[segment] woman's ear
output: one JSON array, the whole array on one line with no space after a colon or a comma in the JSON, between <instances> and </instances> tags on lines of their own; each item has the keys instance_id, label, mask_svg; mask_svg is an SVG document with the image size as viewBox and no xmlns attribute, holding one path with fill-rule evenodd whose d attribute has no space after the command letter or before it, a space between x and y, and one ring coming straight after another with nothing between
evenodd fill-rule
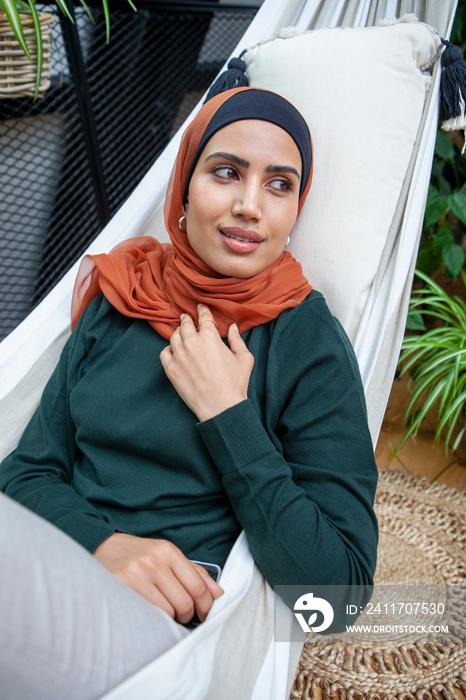
<instances>
[{"instance_id":1,"label":"woman's ear","mask_svg":"<svg viewBox=\"0 0 466 700\"><path fill-rule=\"evenodd\" d=\"M186 203L182 208L183 214L181 218L179 219L178 224L179 229L183 232L186 233L186 229L187 211L187 201Z\"/></svg>"}]
</instances>

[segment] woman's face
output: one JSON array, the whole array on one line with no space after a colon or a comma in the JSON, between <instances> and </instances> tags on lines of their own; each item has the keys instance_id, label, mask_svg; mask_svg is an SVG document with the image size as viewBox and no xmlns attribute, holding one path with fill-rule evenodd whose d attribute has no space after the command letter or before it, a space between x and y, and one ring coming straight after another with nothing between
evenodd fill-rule
<instances>
[{"instance_id":1,"label":"woman's face","mask_svg":"<svg viewBox=\"0 0 466 700\"><path fill-rule=\"evenodd\" d=\"M293 139L281 128L269 122L257 120L244 120L231 123L214 134L202 152L191 179L186 207L186 230L190 245L200 258L215 271L225 276L248 278L260 273L274 263L281 255L297 217L301 171L301 156Z\"/></svg>"}]
</instances>

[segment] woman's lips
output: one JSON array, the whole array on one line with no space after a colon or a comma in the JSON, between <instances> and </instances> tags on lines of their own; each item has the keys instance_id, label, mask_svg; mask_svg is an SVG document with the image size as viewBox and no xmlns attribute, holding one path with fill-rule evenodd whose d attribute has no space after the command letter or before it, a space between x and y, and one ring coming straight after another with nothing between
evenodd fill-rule
<instances>
[{"instance_id":1,"label":"woman's lips","mask_svg":"<svg viewBox=\"0 0 466 700\"><path fill-rule=\"evenodd\" d=\"M235 252L244 253L254 252L259 246L263 239L259 234L252 230L244 229L237 227L227 227L220 230L225 244L228 248Z\"/></svg>"}]
</instances>

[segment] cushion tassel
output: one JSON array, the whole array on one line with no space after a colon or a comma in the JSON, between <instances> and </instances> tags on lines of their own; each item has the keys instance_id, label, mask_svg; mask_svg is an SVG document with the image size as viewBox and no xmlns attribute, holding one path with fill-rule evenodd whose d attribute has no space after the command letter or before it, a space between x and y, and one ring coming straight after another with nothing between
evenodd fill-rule
<instances>
[{"instance_id":1,"label":"cushion tassel","mask_svg":"<svg viewBox=\"0 0 466 700\"><path fill-rule=\"evenodd\" d=\"M245 72L246 70L246 63L240 58L234 58L229 61L227 70L222 73L216 80L211 87L207 95L205 102L206 102L216 95L233 88L248 86L248 79Z\"/></svg>"},{"instance_id":2,"label":"cushion tassel","mask_svg":"<svg viewBox=\"0 0 466 700\"><path fill-rule=\"evenodd\" d=\"M442 68L441 83L440 89L441 93L441 120L443 121L442 128L447 131L466 129L465 103L466 101L466 62L463 57L463 53L459 47L452 44L446 40L442 40L446 48L444 50L441 57Z\"/></svg>"}]
</instances>

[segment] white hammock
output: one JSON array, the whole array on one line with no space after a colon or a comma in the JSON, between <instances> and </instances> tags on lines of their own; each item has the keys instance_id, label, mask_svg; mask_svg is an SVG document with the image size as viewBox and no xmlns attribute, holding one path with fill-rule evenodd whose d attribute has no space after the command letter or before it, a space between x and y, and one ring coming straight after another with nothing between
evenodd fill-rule
<instances>
[{"instance_id":1,"label":"white hammock","mask_svg":"<svg viewBox=\"0 0 466 700\"><path fill-rule=\"evenodd\" d=\"M301 261L314 287L324 292L333 311L343 322L354 344L364 383L372 438L375 444L392 382L404 329L437 128L438 67L435 67L433 83L414 130L412 143L406 143L404 157L406 162L395 203L382 215L384 200L376 211L384 232L377 254L364 256L369 240L363 236L363 241L349 232L346 238L338 238L347 218L332 228L327 225L310 231L310 223L331 210L320 175L328 157L311 122L316 147L313 188L294 234L291 250ZM282 700L287 699L302 647L297 643L273 642L274 608L284 606L264 581L253 562L243 532L226 562L221 582L226 594L216 601L207 621L174 648L106 695L107 700ZM57 360L69 331L69 307L78 262L57 285L42 303L0 344L0 421L3 428L0 441L0 458L12 449L37 405L43 387ZM449 36L457 0L266 0L233 55L293 25L299 31L339 26L368 27L380 19L415 12L420 19L436 27L442 36ZM140 184L91 246L87 253L106 252L126 237L151 233L160 237L163 197L184 126L176 135ZM352 293L338 275L325 274L336 258L343 274L348 255L352 255L355 276L364 280L364 289ZM268 44L247 54L248 72L260 76L260 57ZM313 71L307 74L301 64L295 69L305 93ZM320 250L317 235L329 257L319 264L315 250ZM274 69L265 80L266 84L252 82L273 89L277 77ZM362 223L367 209L363 203L359 216ZM341 87L332 75L337 97ZM349 58L341 54L340 65ZM345 143L338 147L344 156ZM351 236L351 248L344 248Z\"/></svg>"}]
</instances>

